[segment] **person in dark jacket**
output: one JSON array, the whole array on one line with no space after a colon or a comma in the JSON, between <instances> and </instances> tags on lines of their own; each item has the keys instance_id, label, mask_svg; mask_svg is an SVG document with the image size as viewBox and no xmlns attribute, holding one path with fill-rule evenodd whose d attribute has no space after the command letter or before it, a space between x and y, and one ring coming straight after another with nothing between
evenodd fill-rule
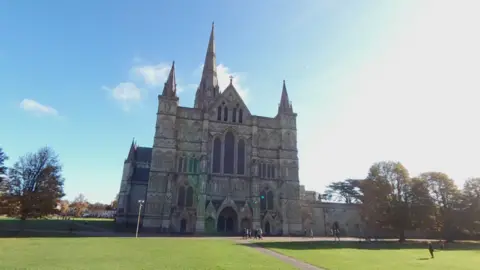
<instances>
[{"instance_id":1,"label":"person in dark jacket","mask_svg":"<svg viewBox=\"0 0 480 270\"><path fill-rule=\"evenodd\" d=\"M428 249L432 259L434 258L434 250L433 246L431 242L428 242Z\"/></svg>"}]
</instances>

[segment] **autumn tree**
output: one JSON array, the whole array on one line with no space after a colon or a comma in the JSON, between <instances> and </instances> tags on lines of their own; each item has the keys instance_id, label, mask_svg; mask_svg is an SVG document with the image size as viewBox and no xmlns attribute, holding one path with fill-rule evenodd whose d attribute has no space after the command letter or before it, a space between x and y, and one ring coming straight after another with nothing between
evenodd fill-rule
<instances>
[{"instance_id":1,"label":"autumn tree","mask_svg":"<svg viewBox=\"0 0 480 270\"><path fill-rule=\"evenodd\" d=\"M19 216L22 220L31 217L40 217L56 213L57 201L64 196L63 189L64 180L62 176L62 167L56 154L52 149L48 147L40 148L37 152L27 154L19 159L8 172L8 177L5 181L5 194L7 201L8 214L14 216Z\"/></svg>"},{"instance_id":2,"label":"autumn tree","mask_svg":"<svg viewBox=\"0 0 480 270\"><path fill-rule=\"evenodd\" d=\"M8 157L4 152L2 148L0 148L0 183L4 179L7 173L7 168L4 163L5 163L6 160L8 160Z\"/></svg>"},{"instance_id":3,"label":"autumn tree","mask_svg":"<svg viewBox=\"0 0 480 270\"><path fill-rule=\"evenodd\" d=\"M429 193L435 205L435 222L434 229L437 231L442 233L443 237L447 240L452 241L455 236L455 233L458 232L460 223L458 219L461 206L461 194L458 188L449 176L440 172L428 172L426 173L422 173L419 177L428 183Z\"/></svg>"},{"instance_id":4,"label":"autumn tree","mask_svg":"<svg viewBox=\"0 0 480 270\"><path fill-rule=\"evenodd\" d=\"M375 222L380 228L385 228L392 229L399 233L399 241L405 241L405 231L411 227L409 216L409 174L406 168L400 162L386 161L382 161L372 165L366 180L360 188L363 194L362 200L363 204L362 210L365 217L370 218L370 223Z\"/></svg>"},{"instance_id":5,"label":"autumn tree","mask_svg":"<svg viewBox=\"0 0 480 270\"><path fill-rule=\"evenodd\" d=\"M360 180L347 179L347 180L336 182L334 182L327 186L327 189L323 195L322 198L327 200L343 202L347 204L358 203L360 200Z\"/></svg>"},{"instance_id":6,"label":"autumn tree","mask_svg":"<svg viewBox=\"0 0 480 270\"><path fill-rule=\"evenodd\" d=\"M88 209L89 205L89 204L87 200L83 194L79 194L73 201L70 205L70 207L74 212L75 216L79 217Z\"/></svg>"},{"instance_id":7,"label":"autumn tree","mask_svg":"<svg viewBox=\"0 0 480 270\"><path fill-rule=\"evenodd\" d=\"M60 200L59 203L59 210L60 214L66 216L64 215L68 215L70 209L69 204L70 204L68 200Z\"/></svg>"}]
</instances>

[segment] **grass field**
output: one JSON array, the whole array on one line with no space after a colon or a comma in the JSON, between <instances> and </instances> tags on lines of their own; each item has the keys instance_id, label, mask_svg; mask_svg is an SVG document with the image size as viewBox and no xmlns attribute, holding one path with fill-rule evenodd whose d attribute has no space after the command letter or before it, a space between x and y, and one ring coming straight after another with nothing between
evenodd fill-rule
<instances>
[{"instance_id":1,"label":"grass field","mask_svg":"<svg viewBox=\"0 0 480 270\"><path fill-rule=\"evenodd\" d=\"M90 231L109 230L113 230L114 224L113 219L84 218L76 218L69 220L63 220L54 218L50 219L31 219L22 221L18 219L5 217L0 217L0 230L17 230L21 229L30 230L48 230L67 231L71 228L75 230ZM83 225L89 225L87 226L81 226Z\"/></svg>"},{"instance_id":2,"label":"grass field","mask_svg":"<svg viewBox=\"0 0 480 270\"><path fill-rule=\"evenodd\" d=\"M270 242L258 242L261 246L314 265L331 270L372 270L376 269L389 270L419 269L426 270L475 270L479 269L480 263L480 244L476 243L459 243L449 244L446 250L437 250L435 253L435 258L431 260L425 243L420 242L403 244L395 243L357 243L309 242Z\"/></svg>"},{"instance_id":3,"label":"grass field","mask_svg":"<svg viewBox=\"0 0 480 270\"><path fill-rule=\"evenodd\" d=\"M119 269L173 269L177 270L188 269L295 269L288 265L248 247L239 245L230 240L174 238L38 238L25 238L21 239L12 238L0 240L0 269L34 269L41 270L106 269L110 270Z\"/></svg>"}]
</instances>

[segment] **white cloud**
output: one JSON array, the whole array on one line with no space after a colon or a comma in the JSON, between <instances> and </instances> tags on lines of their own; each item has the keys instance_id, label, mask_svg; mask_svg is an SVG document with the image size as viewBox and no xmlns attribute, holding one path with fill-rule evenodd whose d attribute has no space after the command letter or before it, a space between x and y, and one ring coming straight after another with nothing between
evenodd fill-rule
<instances>
[{"instance_id":1,"label":"white cloud","mask_svg":"<svg viewBox=\"0 0 480 270\"><path fill-rule=\"evenodd\" d=\"M417 17L398 15L403 18L401 31L396 33L382 53L376 53L357 70L347 74L342 74L328 86L329 91L343 93L339 105L327 112L306 114L313 104L304 109L305 114L299 113L300 129L299 143L301 163L301 181L311 188L320 190L331 181L339 181L349 177L365 177L369 167L373 162L384 160L397 160L403 162L412 175L431 170L446 172L460 184L470 176L480 176L480 168L478 164L480 149L480 130L479 119L480 81L478 77L480 73L480 33L477 28L480 22L477 12L480 3L476 1L461 1L465 5L448 1L435 1L426 6L415 5ZM311 125L311 122L318 122L325 114L338 115L335 119L326 120L320 125ZM383 40L388 37L377 37Z\"/></svg>"},{"instance_id":2,"label":"white cloud","mask_svg":"<svg viewBox=\"0 0 480 270\"><path fill-rule=\"evenodd\" d=\"M230 76L233 76L232 82L235 88L245 103L248 103L249 93L249 89L245 85L246 78L246 74L242 72L234 72L230 70L230 68L220 63L217 67L217 76L220 92L223 92L227 88L230 83ZM203 64L193 71L194 77L201 76L203 68Z\"/></svg>"},{"instance_id":3,"label":"white cloud","mask_svg":"<svg viewBox=\"0 0 480 270\"><path fill-rule=\"evenodd\" d=\"M45 105L42 104L34 100L30 99L23 99L20 103L20 108L21 108L26 111L33 113L36 115L43 115L58 116L58 111L52 107Z\"/></svg>"},{"instance_id":4,"label":"white cloud","mask_svg":"<svg viewBox=\"0 0 480 270\"><path fill-rule=\"evenodd\" d=\"M111 88L104 86L102 88L110 93L113 98L117 101L120 102L124 110L128 111L131 109L132 105L137 104L143 99L144 95L144 91L136 86L133 82L123 82L118 84L115 88Z\"/></svg>"},{"instance_id":5,"label":"white cloud","mask_svg":"<svg viewBox=\"0 0 480 270\"><path fill-rule=\"evenodd\" d=\"M157 65L152 65L136 66L132 67L131 71L130 71L132 75L136 78L141 78L146 85L150 87L155 87L163 85L167 79L171 68L171 64L161 63Z\"/></svg>"}]
</instances>

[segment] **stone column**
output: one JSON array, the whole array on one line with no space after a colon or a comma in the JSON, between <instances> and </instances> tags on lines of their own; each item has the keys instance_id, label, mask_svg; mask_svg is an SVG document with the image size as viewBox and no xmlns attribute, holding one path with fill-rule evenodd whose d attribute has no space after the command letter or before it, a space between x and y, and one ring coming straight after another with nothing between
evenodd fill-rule
<instances>
[{"instance_id":1,"label":"stone column","mask_svg":"<svg viewBox=\"0 0 480 270\"><path fill-rule=\"evenodd\" d=\"M205 175L201 175L199 178L199 188L197 196L196 223L196 230L195 232L200 234L205 232L205 219L206 197L205 193L206 177Z\"/></svg>"},{"instance_id":2,"label":"stone column","mask_svg":"<svg viewBox=\"0 0 480 270\"><path fill-rule=\"evenodd\" d=\"M166 176L167 180L167 187L165 195L165 198L161 215L162 215L162 226L161 224L162 229L166 229L168 230L170 226L170 214L172 202L172 195L173 197L172 190L172 179L173 175L168 175Z\"/></svg>"},{"instance_id":3,"label":"stone column","mask_svg":"<svg viewBox=\"0 0 480 270\"><path fill-rule=\"evenodd\" d=\"M279 201L281 201L281 205L282 221L282 235L284 236L288 236L289 234L289 228L288 223L286 206L287 204L287 200L283 198Z\"/></svg>"}]
</instances>

